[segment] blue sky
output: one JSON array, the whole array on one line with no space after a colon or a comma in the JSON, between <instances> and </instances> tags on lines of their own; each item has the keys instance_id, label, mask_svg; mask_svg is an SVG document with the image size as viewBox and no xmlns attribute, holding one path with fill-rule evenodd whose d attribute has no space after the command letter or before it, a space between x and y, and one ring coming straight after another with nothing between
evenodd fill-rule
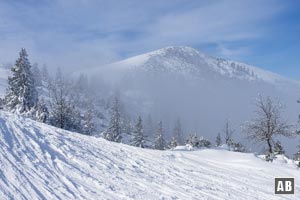
<instances>
[{"instance_id":1,"label":"blue sky","mask_svg":"<svg viewBox=\"0 0 300 200\"><path fill-rule=\"evenodd\" d=\"M53 68L61 67L71 71L85 67L91 67L107 63L167 46L181 45L190 46L214 56L245 62L260 67L300 80L300 1L294 0L279 1L273 0L238 0L234 1L216 0L204 0L200 1L190 0L154 0L150 1L142 0L125 0L121 1L113 0L108 1L96 0L0 0L0 62L14 62L21 47L26 47L33 62L44 63Z\"/></svg>"}]
</instances>

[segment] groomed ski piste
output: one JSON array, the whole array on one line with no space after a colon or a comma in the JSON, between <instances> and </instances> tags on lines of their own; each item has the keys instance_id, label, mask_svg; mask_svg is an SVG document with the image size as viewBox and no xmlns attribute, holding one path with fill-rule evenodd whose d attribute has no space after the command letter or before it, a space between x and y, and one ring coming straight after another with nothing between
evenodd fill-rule
<instances>
[{"instance_id":1,"label":"groomed ski piste","mask_svg":"<svg viewBox=\"0 0 300 200\"><path fill-rule=\"evenodd\" d=\"M164 151L144 149L107 141L101 138L97 138L63 130L27 119L4 111L0 111L0 200L12 199L16 200L21 199L73 199L137 199L152 200L161 199L189 199L244 200L300 199L300 171L293 161L282 157L271 163L265 161L251 153L243 153L231 152L221 148L203 149L190 151L183 147L173 150ZM274 177L295 177L295 195L274 195L274 181Z\"/></svg>"}]
</instances>

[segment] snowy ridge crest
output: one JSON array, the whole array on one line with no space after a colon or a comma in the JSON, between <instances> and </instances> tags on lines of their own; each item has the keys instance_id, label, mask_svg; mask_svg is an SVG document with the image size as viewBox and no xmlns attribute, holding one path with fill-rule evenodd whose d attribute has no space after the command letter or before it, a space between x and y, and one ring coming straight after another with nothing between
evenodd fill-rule
<instances>
[{"instance_id":1,"label":"snowy ridge crest","mask_svg":"<svg viewBox=\"0 0 300 200\"><path fill-rule=\"evenodd\" d=\"M114 69L132 70L133 69L142 70L150 72L164 73L169 72L173 73L188 74L199 77L204 76L208 73L242 80L253 81L262 81L274 84L284 82L292 82L300 85L299 81L294 81L274 73L246 64L239 62L212 57L208 55L190 47L180 46L172 46L129 58L106 66L107 68Z\"/></svg>"}]
</instances>

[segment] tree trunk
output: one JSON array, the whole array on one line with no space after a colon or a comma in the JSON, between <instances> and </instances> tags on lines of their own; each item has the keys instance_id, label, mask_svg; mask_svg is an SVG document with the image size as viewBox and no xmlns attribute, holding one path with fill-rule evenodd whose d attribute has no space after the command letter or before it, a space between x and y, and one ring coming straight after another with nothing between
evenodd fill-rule
<instances>
[{"instance_id":1,"label":"tree trunk","mask_svg":"<svg viewBox=\"0 0 300 200\"><path fill-rule=\"evenodd\" d=\"M271 144L270 139L267 139L267 141L269 149L269 153L272 154L273 152Z\"/></svg>"}]
</instances>

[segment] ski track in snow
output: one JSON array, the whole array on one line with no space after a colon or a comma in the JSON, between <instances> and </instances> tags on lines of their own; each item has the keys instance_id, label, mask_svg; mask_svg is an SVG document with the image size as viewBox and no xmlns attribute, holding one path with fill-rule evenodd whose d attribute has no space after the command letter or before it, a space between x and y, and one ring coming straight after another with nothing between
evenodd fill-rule
<instances>
[{"instance_id":1,"label":"ski track in snow","mask_svg":"<svg viewBox=\"0 0 300 200\"><path fill-rule=\"evenodd\" d=\"M281 162L268 163L256 157L252 154L235 153L220 149L205 149L197 151L159 151L136 148L127 145L108 142L100 138L96 138L66 131L1 111L0 113L0 199L65 199L175 199L213 199L217 200L228 199L247 199L251 200L260 199L270 200L275 199L300 199L300 172L294 164ZM274 177L295 177L296 187L295 195L274 196Z\"/></svg>"}]
</instances>

